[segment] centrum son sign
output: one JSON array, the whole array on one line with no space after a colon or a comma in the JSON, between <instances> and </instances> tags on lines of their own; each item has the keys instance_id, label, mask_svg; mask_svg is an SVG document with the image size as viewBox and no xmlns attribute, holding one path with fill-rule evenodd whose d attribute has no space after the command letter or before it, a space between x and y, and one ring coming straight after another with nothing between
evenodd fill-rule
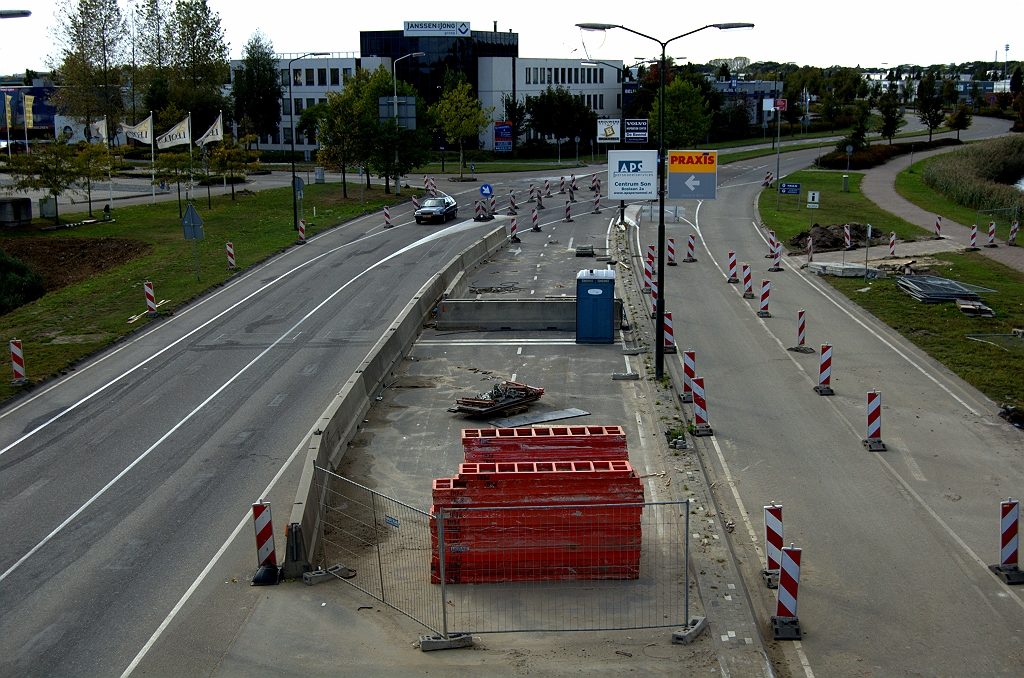
<instances>
[{"instance_id":1,"label":"centrum son sign","mask_svg":"<svg viewBox=\"0 0 1024 678\"><path fill-rule=\"evenodd\" d=\"M632 150L630 151L608 151L609 198L615 200L652 200L657 198L657 150Z\"/></svg>"}]
</instances>

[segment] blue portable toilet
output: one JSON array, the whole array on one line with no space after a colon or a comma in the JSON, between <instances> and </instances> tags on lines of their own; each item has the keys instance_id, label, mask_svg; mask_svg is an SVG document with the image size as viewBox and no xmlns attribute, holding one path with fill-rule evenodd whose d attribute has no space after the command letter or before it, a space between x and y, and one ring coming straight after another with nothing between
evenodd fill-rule
<instances>
[{"instance_id":1,"label":"blue portable toilet","mask_svg":"<svg viewBox=\"0 0 1024 678\"><path fill-rule=\"evenodd\" d=\"M577 273L576 308L576 343L614 343L614 291L616 274L614 270L582 270Z\"/></svg>"}]
</instances>

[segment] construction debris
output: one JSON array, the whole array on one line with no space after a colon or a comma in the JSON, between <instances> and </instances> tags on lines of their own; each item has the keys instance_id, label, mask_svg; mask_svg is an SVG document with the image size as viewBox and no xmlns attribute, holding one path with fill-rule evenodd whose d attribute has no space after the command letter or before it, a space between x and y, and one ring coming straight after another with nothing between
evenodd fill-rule
<instances>
[{"instance_id":1,"label":"construction debris","mask_svg":"<svg viewBox=\"0 0 1024 678\"><path fill-rule=\"evenodd\" d=\"M972 317L984 317L991 318L995 317L995 313L993 309L983 304L979 301L966 300L962 299L956 299L955 302L959 310L965 315Z\"/></svg>"},{"instance_id":2,"label":"construction debris","mask_svg":"<svg viewBox=\"0 0 1024 678\"><path fill-rule=\"evenodd\" d=\"M509 416L525 412L529 403L539 400L544 392L543 388L533 387L520 382L506 381L496 385L490 391L479 394L473 398L460 398L456 400L456 406L448 409L449 412L468 414L475 417L486 417L499 414Z\"/></svg>"},{"instance_id":3,"label":"construction debris","mask_svg":"<svg viewBox=\"0 0 1024 678\"><path fill-rule=\"evenodd\" d=\"M833 224L823 227L816 223L811 228L792 237L787 243L794 254L806 253L808 237L813 237L815 252L822 252L832 250L839 250L845 248L845 224ZM851 239L852 244L859 247L863 244L867 231L866 225L850 221ZM888 245L888 233L883 233L873 229L872 245Z\"/></svg>"},{"instance_id":4,"label":"construction debris","mask_svg":"<svg viewBox=\"0 0 1024 678\"><path fill-rule=\"evenodd\" d=\"M900 288L922 303L939 303L959 300L980 301L982 293L998 293L995 290L959 282L935 276L905 276L897 278L896 283Z\"/></svg>"}]
</instances>

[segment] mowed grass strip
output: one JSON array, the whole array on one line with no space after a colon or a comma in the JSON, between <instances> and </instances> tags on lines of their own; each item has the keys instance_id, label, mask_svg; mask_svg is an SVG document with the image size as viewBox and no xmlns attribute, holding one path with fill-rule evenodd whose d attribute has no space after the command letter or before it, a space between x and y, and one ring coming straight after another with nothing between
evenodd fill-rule
<instances>
[{"instance_id":1,"label":"mowed grass strip","mask_svg":"<svg viewBox=\"0 0 1024 678\"><path fill-rule=\"evenodd\" d=\"M197 281L192 243L184 239L176 201L114 209L115 222L46 232L36 230L47 223L37 220L32 229L20 229L2 234L6 237L45 238L49 236L94 238L111 236L141 240L151 246L150 254L71 286L56 291L0 317L0 335L4 345L0 354L0 400L10 397L18 390L9 385L12 368L7 342L15 337L22 340L27 374L34 382L55 374L149 321L144 315L130 325L128 319L146 311L143 282L152 281L157 301L169 300L158 309L165 313L234 275L227 270L226 243L233 242L236 266L243 270L292 245L298 237L292 226L292 197L290 188L271 189L253 193L238 188L237 199L216 195L209 210L205 195L194 203L204 223L204 239L196 242L201 280ZM348 184L348 199L343 197L341 184L306 185L303 193L308 236L397 200L377 187L364 190L365 206L360 206L358 185ZM313 205L318 213L312 218Z\"/></svg>"},{"instance_id":2,"label":"mowed grass strip","mask_svg":"<svg viewBox=\"0 0 1024 678\"><path fill-rule=\"evenodd\" d=\"M1020 342L1021 348L1015 351L991 344L968 339L967 334L1010 334L1013 328L1024 327L1024 274L977 253L942 253L933 256L945 263L941 270L933 270L934 275L998 290L998 294L985 294L982 301L996 311L996 318L971 318L961 313L954 303L932 304L919 303L897 287L894 278L870 281L870 292L857 292L866 286L862 279L824 277L831 285L997 403L1024 405L1024 341Z\"/></svg>"},{"instance_id":3,"label":"mowed grass strip","mask_svg":"<svg viewBox=\"0 0 1024 678\"><path fill-rule=\"evenodd\" d=\"M862 194L860 188L863 173L849 172L849 192L842 192L843 172L823 170L803 170L791 174L781 179L782 183L801 183L801 195L781 195L780 208L776 210L778 181L775 188L764 188L759 197L758 206L762 220L768 228L775 231L777 237L785 245L791 237L809 229L813 222L824 226L854 222L872 225L875 234L896 233L899 239L909 241L928 236L928 232L880 208ZM807 191L820 191L819 209L811 210L806 208Z\"/></svg>"}]
</instances>

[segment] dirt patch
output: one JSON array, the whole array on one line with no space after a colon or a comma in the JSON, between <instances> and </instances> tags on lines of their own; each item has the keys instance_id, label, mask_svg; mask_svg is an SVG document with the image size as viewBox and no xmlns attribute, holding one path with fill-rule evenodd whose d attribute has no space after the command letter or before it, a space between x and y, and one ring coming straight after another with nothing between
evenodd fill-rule
<instances>
[{"instance_id":1,"label":"dirt patch","mask_svg":"<svg viewBox=\"0 0 1024 678\"><path fill-rule=\"evenodd\" d=\"M81 282L95 275L127 263L150 252L152 247L143 241L121 238L26 237L0 239L0 249L28 264L44 277L46 290L51 292Z\"/></svg>"},{"instance_id":2,"label":"dirt patch","mask_svg":"<svg viewBox=\"0 0 1024 678\"><path fill-rule=\"evenodd\" d=\"M796 249L801 252L806 251L808 237L813 237L815 251L839 250L845 246L844 224L832 224L824 227L815 223L811 228L792 237L788 242L789 247ZM863 244L867 229L865 225L855 222L850 222L851 242L855 247ZM872 244L888 243L888 234L881 234L873 230Z\"/></svg>"}]
</instances>

